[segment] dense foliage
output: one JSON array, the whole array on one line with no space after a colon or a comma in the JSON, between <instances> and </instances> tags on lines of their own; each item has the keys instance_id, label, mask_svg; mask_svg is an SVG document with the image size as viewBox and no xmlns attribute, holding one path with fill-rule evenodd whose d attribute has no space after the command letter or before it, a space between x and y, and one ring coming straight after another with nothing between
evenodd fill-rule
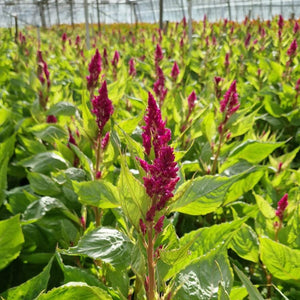
<instances>
[{"instance_id":1,"label":"dense foliage","mask_svg":"<svg viewBox=\"0 0 300 300\"><path fill-rule=\"evenodd\" d=\"M185 20L179 24L169 24L165 31L157 30L154 25L143 24L136 26L119 25L103 26L101 35L93 31L92 50L87 50L84 43L84 32L79 26L73 30L67 26L41 32L41 41L37 42L35 29L25 27L15 43L9 29L1 29L0 54L0 292L1 299L233 299L300 299L300 195L299 191L300 175L300 109L299 25L295 20L284 20L280 17L271 21L246 20L241 24L228 21L193 23L192 45L188 41L188 30Z\"/></svg>"}]
</instances>

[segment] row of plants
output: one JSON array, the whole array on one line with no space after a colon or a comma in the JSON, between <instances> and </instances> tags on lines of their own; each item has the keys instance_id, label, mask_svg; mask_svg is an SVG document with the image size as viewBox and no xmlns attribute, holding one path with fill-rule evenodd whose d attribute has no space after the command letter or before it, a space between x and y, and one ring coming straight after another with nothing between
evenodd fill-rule
<instances>
[{"instance_id":1,"label":"row of plants","mask_svg":"<svg viewBox=\"0 0 300 300\"><path fill-rule=\"evenodd\" d=\"M212 24L206 19L193 23L192 40L189 44L187 22L171 23L163 31L150 24L102 26L100 34L93 30L92 47L89 51L85 45L83 27L62 26L43 31L39 41L33 28L24 28L14 43L10 29L1 29L0 56L0 160L0 298L5 299L68 299L74 298L99 299L298 299L300 282L299 171L300 113L299 109L300 73L298 49L300 30L297 20L285 20L280 16L270 21L249 20L239 23L223 20Z\"/></svg>"}]
</instances>

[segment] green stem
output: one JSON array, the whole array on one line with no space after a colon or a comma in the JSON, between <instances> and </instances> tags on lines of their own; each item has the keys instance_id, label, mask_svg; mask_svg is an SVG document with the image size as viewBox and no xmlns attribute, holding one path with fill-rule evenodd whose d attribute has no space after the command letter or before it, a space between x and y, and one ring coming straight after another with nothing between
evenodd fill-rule
<instances>
[{"instance_id":1,"label":"green stem","mask_svg":"<svg viewBox=\"0 0 300 300\"><path fill-rule=\"evenodd\" d=\"M154 243L152 235L153 231L153 222L151 222L149 223L148 232L148 244L147 251L148 271L149 281L148 296L148 300L155 300L156 283L155 280L155 272L154 259L153 261L154 255Z\"/></svg>"},{"instance_id":2,"label":"green stem","mask_svg":"<svg viewBox=\"0 0 300 300\"><path fill-rule=\"evenodd\" d=\"M217 151L215 155L212 169L211 173L213 176L216 172L217 165L218 161L218 157L219 157L222 144L224 136L224 127L223 127L219 137L219 142Z\"/></svg>"}]
</instances>

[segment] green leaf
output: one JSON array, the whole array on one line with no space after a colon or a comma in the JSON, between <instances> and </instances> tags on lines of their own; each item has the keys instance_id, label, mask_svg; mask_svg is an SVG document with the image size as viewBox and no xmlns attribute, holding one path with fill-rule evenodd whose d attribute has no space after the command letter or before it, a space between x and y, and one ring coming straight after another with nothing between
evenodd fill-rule
<instances>
[{"instance_id":1,"label":"green leaf","mask_svg":"<svg viewBox=\"0 0 300 300\"><path fill-rule=\"evenodd\" d=\"M260 238L260 249L261 259L273 276L282 280L291 280L296 281L298 285L300 282L300 250L294 250L289 247L274 241L267 238Z\"/></svg>"},{"instance_id":2,"label":"green leaf","mask_svg":"<svg viewBox=\"0 0 300 300\"><path fill-rule=\"evenodd\" d=\"M258 263L259 253L258 239L256 234L252 229L251 227L245 224L243 224L233 237L231 241L230 246L239 256L247 260L249 260L253 262Z\"/></svg>"},{"instance_id":3,"label":"green leaf","mask_svg":"<svg viewBox=\"0 0 300 300\"><path fill-rule=\"evenodd\" d=\"M236 200L254 187L260 180L263 176L265 172L265 168L263 167L254 167L239 175L238 176L237 180L231 185L226 194L226 196L223 205L225 205Z\"/></svg>"},{"instance_id":4,"label":"green leaf","mask_svg":"<svg viewBox=\"0 0 300 300\"><path fill-rule=\"evenodd\" d=\"M201 126L202 130L206 137L209 142L211 142L216 133L215 118L215 114L212 112L208 112L210 113L206 114L201 123Z\"/></svg>"},{"instance_id":5,"label":"green leaf","mask_svg":"<svg viewBox=\"0 0 300 300\"><path fill-rule=\"evenodd\" d=\"M94 206L105 209L106 208L113 208L119 206L119 193L116 187L107 181L101 180L95 181L89 181L81 182L71 181L75 192L78 196L81 203L85 205L89 205Z\"/></svg>"},{"instance_id":6,"label":"green leaf","mask_svg":"<svg viewBox=\"0 0 300 300\"><path fill-rule=\"evenodd\" d=\"M38 138L42 139L44 141L51 143L55 141L55 139L62 139L67 137L67 133L66 132L63 128L58 125L54 124L38 124L29 129L28 131L32 133Z\"/></svg>"},{"instance_id":7,"label":"green leaf","mask_svg":"<svg viewBox=\"0 0 300 300\"><path fill-rule=\"evenodd\" d=\"M38 194L48 196L55 196L61 193L60 189L54 181L49 177L45 175L38 173L30 172L27 177L30 183L30 185L33 191Z\"/></svg>"},{"instance_id":8,"label":"green leaf","mask_svg":"<svg viewBox=\"0 0 300 300\"><path fill-rule=\"evenodd\" d=\"M11 218L0 222L0 270L7 266L13 260L18 257L22 248L22 244L24 243L24 239L19 218L19 214Z\"/></svg>"},{"instance_id":9,"label":"green leaf","mask_svg":"<svg viewBox=\"0 0 300 300\"><path fill-rule=\"evenodd\" d=\"M33 202L28 206L23 215L23 220L26 221L30 220L34 221L38 220L42 218L48 213L52 211L59 212L60 212L67 217L77 224L79 224L79 219L75 215L71 213L65 205L59 200L55 198L45 196Z\"/></svg>"},{"instance_id":10,"label":"green leaf","mask_svg":"<svg viewBox=\"0 0 300 300\"><path fill-rule=\"evenodd\" d=\"M195 263L190 265L185 269L179 273L175 282L176 287L183 285L172 299L176 300L187 299L191 300L206 299L218 299L219 282L224 282L225 290L229 294L233 280L233 273L226 254L214 250L202 257Z\"/></svg>"},{"instance_id":11,"label":"green leaf","mask_svg":"<svg viewBox=\"0 0 300 300\"><path fill-rule=\"evenodd\" d=\"M229 294L228 293L225 288L221 282L219 282L218 298L218 300L230 300Z\"/></svg>"},{"instance_id":12,"label":"green leaf","mask_svg":"<svg viewBox=\"0 0 300 300\"><path fill-rule=\"evenodd\" d=\"M233 265L234 269L241 281L245 286L246 287L249 294L249 299L252 300L264 300L257 289L246 276L243 272L238 269L235 265Z\"/></svg>"},{"instance_id":13,"label":"green leaf","mask_svg":"<svg viewBox=\"0 0 300 300\"><path fill-rule=\"evenodd\" d=\"M240 144L230 152L228 156L227 161L223 164L221 169L224 170L228 167L232 165L236 162L240 160L245 160L253 164L256 164L260 162L264 159L268 157L273 151L279 147L283 146L286 142L263 142L252 140L248 140Z\"/></svg>"},{"instance_id":14,"label":"green leaf","mask_svg":"<svg viewBox=\"0 0 300 300\"><path fill-rule=\"evenodd\" d=\"M25 167L31 168L32 172L43 173L49 173L53 171L57 171L62 169L66 169L69 165L67 161L63 158L62 158L58 152L54 151L47 151L49 152L44 152L25 159L19 162L18 165Z\"/></svg>"},{"instance_id":15,"label":"green leaf","mask_svg":"<svg viewBox=\"0 0 300 300\"><path fill-rule=\"evenodd\" d=\"M265 217L269 219L271 219L275 218L275 209L261 196L254 193L255 198L259 209L264 216Z\"/></svg>"},{"instance_id":16,"label":"green leaf","mask_svg":"<svg viewBox=\"0 0 300 300\"><path fill-rule=\"evenodd\" d=\"M230 300L241 300L245 298L248 294L248 292L246 288L247 287L242 287L238 286L240 287L234 287L231 289L230 296Z\"/></svg>"},{"instance_id":17,"label":"green leaf","mask_svg":"<svg viewBox=\"0 0 300 300\"><path fill-rule=\"evenodd\" d=\"M70 116L74 115L76 111L76 105L75 107L73 103L67 102L62 101L58 103L57 103L48 109L47 114L47 115L51 115L60 116L58 115Z\"/></svg>"},{"instance_id":18,"label":"green leaf","mask_svg":"<svg viewBox=\"0 0 300 300\"><path fill-rule=\"evenodd\" d=\"M112 297L104 290L98 287L93 286L89 286L85 283L79 282L71 282L57 288L51 289L48 293L40 295L37 300L72 300L76 299L95 300L112 300Z\"/></svg>"},{"instance_id":19,"label":"green leaf","mask_svg":"<svg viewBox=\"0 0 300 300\"><path fill-rule=\"evenodd\" d=\"M123 210L125 214L133 225L137 228L139 228L139 222L140 218L144 218L148 209L150 202L149 196L148 196L144 187L133 175L129 170L127 166L122 159L121 166L121 171L119 180L118 185L120 196L120 202Z\"/></svg>"},{"instance_id":20,"label":"green leaf","mask_svg":"<svg viewBox=\"0 0 300 300\"><path fill-rule=\"evenodd\" d=\"M188 233L183 236L180 240L180 248L172 249L161 249L160 254L161 260L166 264L170 266L162 275L166 280L178 273L181 270L186 267L194 260L201 256L206 254L214 248L219 245L227 245L231 239L245 221L247 219L243 218L234 221L230 223L225 223L218 225L214 225L210 227L202 228Z\"/></svg>"},{"instance_id":21,"label":"green leaf","mask_svg":"<svg viewBox=\"0 0 300 300\"><path fill-rule=\"evenodd\" d=\"M46 266L41 273L22 284L16 287L10 289L3 294L1 295L7 300L14 300L18 299L29 300L35 299L41 292L47 288L48 283L50 276L50 272L53 260L53 256L49 262Z\"/></svg>"},{"instance_id":22,"label":"green leaf","mask_svg":"<svg viewBox=\"0 0 300 300\"><path fill-rule=\"evenodd\" d=\"M90 257L94 259L99 259L119 269L123 269L128 267L130 263L130 256L133 245L127 236L115 229L105 227L101 227L87 233L79 240L78 245L62 252L69 255L81 255Z\"/></svg>"}]
</instances>

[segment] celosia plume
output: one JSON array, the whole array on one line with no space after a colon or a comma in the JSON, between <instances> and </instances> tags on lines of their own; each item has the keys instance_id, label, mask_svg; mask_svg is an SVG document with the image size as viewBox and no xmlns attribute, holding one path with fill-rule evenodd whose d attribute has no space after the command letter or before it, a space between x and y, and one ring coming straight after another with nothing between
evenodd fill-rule
<instances>
[{"instance_id":1,"label":"celosia plume","mask_svg":"<svg viewBox=\"0 0 300 300\"><path fill-rule=\"evenodd\" d=\"M159 63L163 58L163 53L160 45L158 44L157 44L155 52L155 66L157 67Z\"/></svg>"},{"instance_id":2,"label":"celosia plume","mask_svg":"<svg viewBox=\"0 0 300 300\"><path fill-rule=\"evenodd\" d=\"M93 105L92 113L96 115L96 120L99 130L99 134L102 135L103 129L105 125L114 111L113 106L111 101L108 97L108 94L106 81L104 81L100 89L99 90L99 96L95 96L92 100L92 107Z\"/></svg>"},{"instance_id":3,"label":"celosia plume","mask_svg":"<svg viewBox=\"0 0 300 300\"><path fill-rule=\"evenodd\" d=\"M133 58L132 57L129 61L129 75L133 77L136 75L135 62Z\"/></svg>"},{"instance_id":4,"label":"celosia plume","mask_svg":"<svg viewBox=\"0 0 300 300\"><path fill-rule=\"evenodd\" d=\"M195 106L195 102L197 99L197 97L195 92L194 89L188 97L188 105L189 111L188 115L190 115Z\"/></svg>"},{"instance_id":5,"label":"celosia plume","mask_svg":"<svg viewBox=\"0 0 300 300\"><path fill-rule=\"evenodd\" d=\"M299 32L300 27L298 23L299 22L295 22L295 24L293 28L293 33L296 34Z\"/></svg>"},{"instance_id":6,"label":"celosia plume","mask_svg":"<svg viewBox=\"0 0 300 300\"><path fill-rule=\"evenodd\" d=\"M153 89L157 97L159 97L159 101L160 107L161 107L163 103L167 93L167 89L165 87L165 78L162 70L158 65L157 67L157 74L158 78L156 82L154 84Z\"/></svg>"},{"instance_id":7,"label":"celosia plume","mask_svg":"<svg viewBox=\"0 0 300 300\"><path fill-rule=\"evenodd\" d=\"M286 208L288 205L288 194L285 194L279 201L277 205L276 216L278 216L280 220L281 221L282 221L284 216L284 212Z\"/></svg>"},{"instance_id":8,"label":"celosia plume","mask_svg":"<svg viewBox=\"0 0 300 300\"><path fill-rule=\"evenodd\" d=\"M298 46L297 41L298 40L294 39L291 44L288 50L287 51L287 55L291 58L295 56L296 54L296 53Z\"/></svg>"},{"instance_id":9,"label":"celosia plume","mask_svg":"<svg viewBox=\"0 0 300 300\"><path fill-rule=\"evenodd\" d=\"M284 25L284 20L282 16L283 15L279 15L278 24L279 29L282 30Z\"/></svg>"},{"instance_id":10,"label":"celosia plume","mask_svg":"<svg viewBox=\"0 0 300 300\"><path fill-rule=\"evenodd\" d=\"M117 51L115 51L113 59L111 62L114 68L116 68L120 58L119 52Z\"/></svg>"},{"instance_id":11,"label":"celosia plume","mask_svg":"<svg viewBox=\"0 0 300 300\"><path fill-rule=\"evenodd\" d=\"M173 67L172 66L171 77L172 77L174 81L176 81L178 76L180 72L177 62L175 60Z\"/></svg>"},{"instance_id":12,"label":"celosia plume","mask_svg":"<svg viewBox=\"0 0 300 300\"><path fill-rule=\"evenodd\" d=\"M100 73L101 73L101 62L102 62L100 53L99 52L97 48L95 54L93 57L89 65L89 68L88 68L90 75L86 77L87 81L87 87L91 94L92 94L93 90L97 87Z\"/></svg>"}]
</instances>

